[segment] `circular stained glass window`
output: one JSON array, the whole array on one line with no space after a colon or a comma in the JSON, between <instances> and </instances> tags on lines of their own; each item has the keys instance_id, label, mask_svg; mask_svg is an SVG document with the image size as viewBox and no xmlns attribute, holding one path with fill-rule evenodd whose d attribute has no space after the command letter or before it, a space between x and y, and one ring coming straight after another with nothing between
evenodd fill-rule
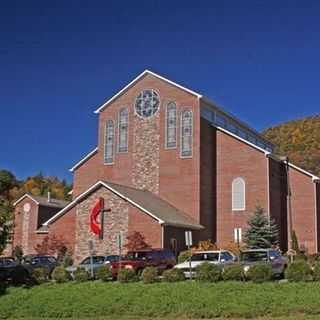
<instances>
[{"instance_id":1,"label":"circular stained glass window","mask_svg":"<svg viewBox=\"0 0 320 320\"><path fill-rule=\"evenodd\" d=\"M136 113L140 116L144 118L148 118L156 114L159 109L160 103L160 99L158 94L153 90L145 90L140 93L136 99L135 108Z\"/></svg>"}]
</instances>

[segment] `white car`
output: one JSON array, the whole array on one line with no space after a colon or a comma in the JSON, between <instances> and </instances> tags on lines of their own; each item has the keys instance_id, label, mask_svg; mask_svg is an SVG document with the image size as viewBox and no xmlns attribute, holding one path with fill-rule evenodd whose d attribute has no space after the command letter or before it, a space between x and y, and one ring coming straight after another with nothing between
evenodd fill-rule
<instances>
[{"instance_id":1,"label":"white car","mask_svg":"<svg viewBox=\"0 0 320 320\"><path fill-rule=\"evenodd\" d=\"M224 250L215 250L213 251L199 251L193 254L191 258L191 268L192 276L196 275L195 274L195 268L205 262L208 262L217 265L222 269L223 269L225 265L231 264L236 261L236 257L230 251ZM190 278L190 262L188 258L185 262L177 264L174 268L181 269L184 273L186 278Z\"/></svg>"}]
</instances>

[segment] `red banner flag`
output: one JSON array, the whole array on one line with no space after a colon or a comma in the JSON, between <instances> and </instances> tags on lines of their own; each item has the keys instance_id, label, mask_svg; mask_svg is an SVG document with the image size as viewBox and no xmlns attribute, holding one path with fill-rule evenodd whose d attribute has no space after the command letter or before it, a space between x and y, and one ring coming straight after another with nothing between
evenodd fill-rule
<instances>
[{"instance_id":1,"label":"red banner flag","mask_svg":"<svg viewBox=\"0 0 320 320\"><path fill-rule=\"evenodd\" d=\"M97 235L100 235L101 231L101 229L100 225L97 220L98 217L101 211L102 209L103 211L104 202L102 198L100 198L94 207L91 212L90 219L90 227L92 232Z\"/></svg>"}]
</instances>

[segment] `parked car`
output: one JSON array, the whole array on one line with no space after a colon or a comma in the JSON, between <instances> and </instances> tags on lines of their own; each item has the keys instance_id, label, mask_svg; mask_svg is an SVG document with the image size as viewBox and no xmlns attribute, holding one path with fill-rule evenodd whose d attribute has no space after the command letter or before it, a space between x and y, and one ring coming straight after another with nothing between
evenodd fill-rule
<instances>
[{"instance_id":1,"label":"parked car","mask_svg":"<svg viewBox=\"0 0 320 320\"><path fill-rule=\"evenodd\" d=\"M89 273L91 273L91 269L95 275L95 271L99 268L104 265L111 265L112 262L119 260L119 256L117 255L109 255L107 256L98 256L86 257L78 266L76 265L71 266L66 268L66 271L70 273L71 277L74 278L74 272L78 269L76 268L81 268L85 270Z\"/></svg>"},{"instance_id":2,"label":"parked car","mask_svg":"<svg viewBox=\"0 0 320 320\"><path fill-rule=\"evenodd\" d=\"M208 262L216 265L220 268L223 269L225 265L233 264L236 260L236 258L230 251L224 250L213 250L215 251L209 250L211 251L201 251L194 253L191 257L190 262L189 259L184 262L178 264L173 268L181 269L184 273L186 278L191 278L190 269L190 263L191 263L191 271L193 277L195 274L195 268L205 262Z\"/></svg>"},{"instance_id":3,"label":"parked car","mask_svg":"<svg viewBox=\"0 0 320 320\"><path fill-rule=\"evenodd\" d=\"M134 270L138 274L142 273L143 269L147 267L154 267L158 269L160 274L164 270L172 268L176 262L175 254L171 251L166 249L143 249L145 250L140 250L128 252L127 255L120 260L116 261L111 264L112 274L114 279L116 278L119 270L125 268Z\"/></svg>"},{"instance_id":4,"label":"parked car","mask_svg":"<svg viewBox=\"0 0 320 320\"><path fill-rule=\"evenodd\" d=\"M17 284L27 284L32 282L32 278L29 271L17 261L12 257L1 257L0 260L0 283Z\"/></svg>"},{"instance_id":5,"label":"parked car","mask_svg":"<svg viewBox=\"0 0 320 320\"><path fill-rule=\"evenodd\" d=\"M22 264L31 274L34 269L44 269L50 277L52 272L59 264L56 258L52 256L40 255L28 255L23 257Z\"/></svg>"},{"instance_id":6,"label":"parked car","mask_svg":"<svg viewBox=\"0 0 320 320\"><path fill-rule=\"evenodd\" d=\"M272 267L272 273L274 277L282 277L286 268L288 263L287 258L283 257L279 251L274 249L252 249L246 250L241 252L240 257L240 263L244 268L244 272L247 273L251 266L254 265L263 263L268 264Z\"/></svg>"}]
</instances>

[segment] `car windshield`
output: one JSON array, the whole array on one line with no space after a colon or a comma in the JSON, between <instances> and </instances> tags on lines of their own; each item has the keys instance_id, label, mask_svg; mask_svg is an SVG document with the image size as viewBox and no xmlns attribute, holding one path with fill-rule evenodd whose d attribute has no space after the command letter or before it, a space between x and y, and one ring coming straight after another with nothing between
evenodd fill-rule
<instances>
[{"instance_id":1,"label":"car windshield","mask_svg":"<svg viewBox=\"0 0 320 320\"><path fill-rule=\"evenodd\" d=\"M219 258L219 253L196 253L198 254L194 254L191 258L191 261L214 261L218 262Z\"/></svg>"},{"instance_id":2,"label":"car windshield","mask_svg":"<svg viewBox=\"0 0 320 320\"><path fill-rule=\"evenodd\" d=\"M263 261L267 261L268 259L268 257L267 252L261 251L253 251L251 252L243 252L241 255L241 261L252 262Z\"/></svg>"},{"instance_id":3,"label":"car windshield","mask_svg":"<svg viewBox=\"0 0 320 320\"><path fill-rule=\"evenodd\" d=\"M150 254L149 252L129 252L125 257L126 260L146 260Z\"/></svg>"}]
</instances>

